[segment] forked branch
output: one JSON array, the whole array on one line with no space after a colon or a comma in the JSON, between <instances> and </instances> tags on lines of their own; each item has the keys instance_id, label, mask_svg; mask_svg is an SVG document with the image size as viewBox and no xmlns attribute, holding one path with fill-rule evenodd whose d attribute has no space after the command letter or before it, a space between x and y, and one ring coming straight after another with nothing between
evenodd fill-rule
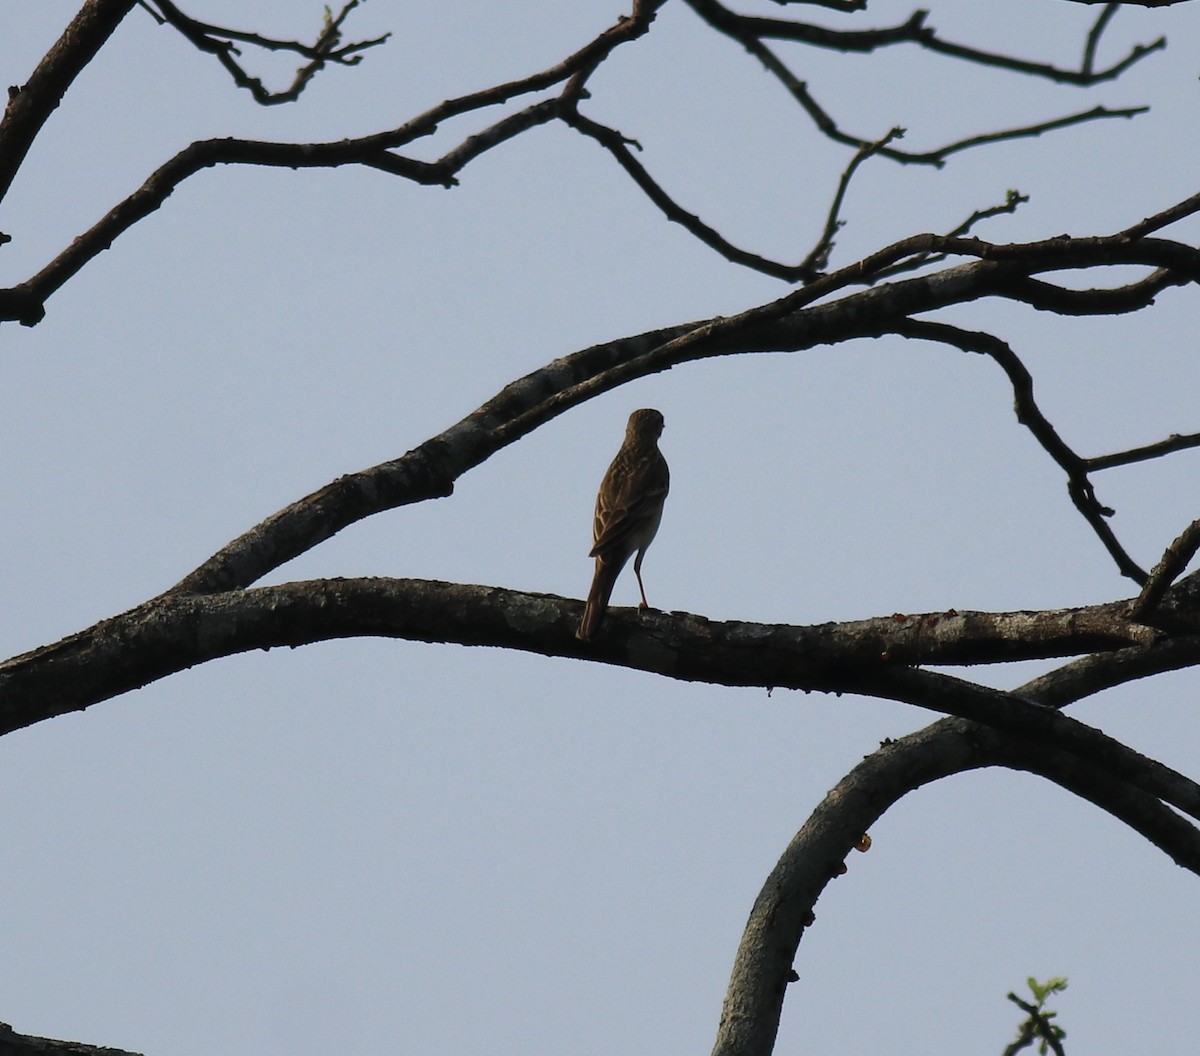
<instances>
[{"instance_id":1,"label":"forked branch","mask_svg":"<svg viewBox=\"0 0 1200 1056\"><path fill-rule=\"evenodd\" d=\"M389 32L375 38L342 44L342 27L349 13L358 6L360 0L348 0L336 16L327 7L322 28L311 45L297 40L282 40L251 32L235 30L206 23L188 16L170 0L137 0L159 23L172 26L199 51L215 55L237 86L249 90L255 101L262 105L274 105L295 101L315 75L328 64L353 66L361 61L363 51L383 44L391 37ZM239 60L241 53L235 41L267 51L289 51L309 60L298 68L289 87L277 92L269 91L259 78L250 75Z\"/></svg>"}]
</instances>

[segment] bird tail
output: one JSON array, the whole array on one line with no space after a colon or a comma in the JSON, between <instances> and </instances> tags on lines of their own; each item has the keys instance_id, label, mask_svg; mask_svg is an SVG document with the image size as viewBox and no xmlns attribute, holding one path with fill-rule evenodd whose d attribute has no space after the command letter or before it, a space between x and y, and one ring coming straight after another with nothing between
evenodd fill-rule
<instances>
[{"instance_id":1,"label":"bird tail","mask_svg":"<svg viewBox=\"0 0 1200 1056\"><path fill-rule=\"evenodd\" d=\"M621 570L621 565L605 561L603 557L597 557L594 576L579 628L576 633L577 638L584 641L590 641L602 621L618 576Z\"/></svg>"}]
</instances>

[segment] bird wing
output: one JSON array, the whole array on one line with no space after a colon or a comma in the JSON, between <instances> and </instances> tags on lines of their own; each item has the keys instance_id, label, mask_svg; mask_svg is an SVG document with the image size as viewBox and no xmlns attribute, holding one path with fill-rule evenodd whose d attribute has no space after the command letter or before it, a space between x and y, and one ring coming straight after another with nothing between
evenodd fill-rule
<instances>
[{"instance_id":1,"label":"bird wing","mask_svg":"<svg viewBox=\"0 0 1200 1056\"><path fill-rule=\"evenodd\" d=\"M644 460L632 466L616 463L609 470L598 497L594 520L594 545L589 555L595 557L632 542L630 551L647 546L657 528L664 500L669 489L669 474L665 460L660 457Z\"/></svg>"}]
</instances>

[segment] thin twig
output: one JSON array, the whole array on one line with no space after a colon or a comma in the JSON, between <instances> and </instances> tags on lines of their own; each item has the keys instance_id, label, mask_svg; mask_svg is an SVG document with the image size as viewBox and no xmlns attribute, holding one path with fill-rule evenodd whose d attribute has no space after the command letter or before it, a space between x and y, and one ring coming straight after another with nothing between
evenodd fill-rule
<instances>
[{"instance_id":1,"label":"thin twig","mask_svg":"<svg viewBox=\"0 0 1200 1056\"><path fill-rule=\"evenodd\" d=\"M800 267L813 276L825 271L834 243L834 236L845 224L839 215L852 177L862 163L885 148L890 143L904 135L905 129L897 127L890 130L885 136L873 143L860 147L853 156L843 172L838 184L821 237Z\"/></svg>"},{"instance_id":2,"label":"thin twig","mask_svg":"<svg viewBox=\"0 0 1200 1056\"><path fill-rule=\"evenodd\" d=\"M1035 124L964 138L923 154L913 154L896 160L932 164L940 167L948 156L978 146L1018 139L1038 137L1046 133L1091 121L1113 118L1131 118L1149 112L1149 107L1144 106L1119 109L1110 109L1099 105L1089 110Z\"/></svg>"},{"instance_id":3,"label":"thin twig","mask_svg":"<svg viewBox=\"0 0 1200 1056\"><path fill-rule=\"evenodd\" d=\"M1098 106L1091 109L1033 124L966 137L925 152L902 151L891 147L883 147L877 153L901 164L921 164L942 168L950 155L980 146L1017 139L1038 137L1046 133L1087 122L1112 118L1131 118L1147 111L1147 107L1114 109ZM757 37L747 36L740 39L744 45L784 87L824 135L836 142L859 149L870 145L872 141L844 132L826 109L819 104L804 81L797 77L785 63Z\"/></svg>"},{"instance_id":4,"label":"thin twig","mask_svg":"<svg viewBox=\"0 0 1200 1056\"><path fill-rule=\"evenodd\" d=\"M351 11L358 6L359 0L348 0L335 17L327 8L324 24L314 43L310 45L294 40L281 40L254 33L230 29L196 20L182 11L170 0L154 0L161 11L156 12L143 0L139 2L162 24L169 24L199 50L215 55L238 87L247 89L260 105L276 105L295 101L315 75L328 63L352 66L360 63L363 50L381 45L389 39L389 34L339 47L342 25ZM251 76L235 58L241 51L233 44L235 40L266 50L294 52L310 60L296 71L291 86L277 93L268 90L259 78Z\"/></svg>"},{"instance_id":5,"label":"thin twig","mask_svg":"<svg viewBox=\"0 0 1200 1056\"><path fill-rule=\"evenodd\" d=\"M1179 221L1200 211L1200 192L1180 202L1131 226L1120 234L1130 239L1140 238Z\"/></svg>"},{"instance_id":6,"label":"thin twig","mask_svg":"<svg viewBox=\"0 0 1200 1056\"><path fill-rule=\"evenodd\" d=\"M573 128L592 139L608 151L650 201L672 222L677 223L693 236L731 262L788 282L813 280L818 273L807 261L794 265L785 264L740 248L728 240L694 213L689 212L668 194L634 155L629 146L637 143L615 130L576 112L564 115L564 120Z\"/></svg>"},{"instance_id":7,"label":"thin twig","mask_svg":"<svg viewBox=\"0 0 1200 1056\"><path fill-rule=\"evenodd\" d=\"M1043 78L1059 83L1086 86L1117 78L1134 64L1151 54L1166 47L1166 39L1161 37L1147 45L1135 45L1123 59L1101 71L1092 70L1086 63L1077 71L1018 59L944 41L931 34L919 42L928 49L981 65L999 68Z\"/></svg>"},{"instance_id":8,"label":"thin twig","mask_svg":"<svg viewBox=\"0 0 1200 1056\"><path fill-rule=\"evenodd\" d=\"M1154 459L1169 453L1200 447L1200 433L1192 434L1172 434L1162 441L1107 455L1088 458L1084 460L1086 468L1090 471L1102 470Z\"/></svg>"},{"instance_id":9,"label":"thin twig","mask_svg":"<svg viewBox=\"0 0 1200 1056\"><path fill-rule=\"evenodd\" d=\"M1097 19L1087 37L1081 67L1081 72L1087 75L1092 75L1094 68L1095 55L1101 37L1108 24L1119 9L1120 3L1109 2L1105 7Z\"/></svg>"},{"instance_id":10,"label":"thin twig","mask_svg":"<svg viewBox=\"0 0 1200 1056\"><path fill-rule=\"evenodd\" d=\"M1023 204L1027 203L1030 198L1011 188L1007 193L1004 203L976 210L956 227L945 233L944 237L950 239L961 238L969 234L976 224L999 215L1012 214ZM934 263L938 263L949 258L947 253L928 253L916 255L891 267L881 270L867 281L875 282Z\"/></svg>"}]
</instances>

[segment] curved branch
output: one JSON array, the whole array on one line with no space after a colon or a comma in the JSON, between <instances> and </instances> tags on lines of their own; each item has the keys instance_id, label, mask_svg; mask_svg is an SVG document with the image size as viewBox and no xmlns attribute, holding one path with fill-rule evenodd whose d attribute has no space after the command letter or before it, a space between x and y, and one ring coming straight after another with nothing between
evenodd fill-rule
<instances>
[{"instance_id":1,"label":"curved branch","mask_svg":"<svg viewBox=\"0 0 1200 1056\"><path fill-rule=\"evenodd\" d=\"M889 666L862 669L844 688L874 697L892 699L974 721L1015 738L1024 738L1067 753L1112 779L1120 780L1200 820L1200 785L1180 773L1133 750L1099 730L1067 717L1060 710L1001 691L935 672Z\"/></svg>"},{"instance_id":2,"label":"curved branch","mask_svg":"<svg viewBox=\"0 0 1200 1056\"><path fill-rule=\"evenodd\" d=\"M1107 767L1069 753L1044 738L1026 738L958 718L942 720L882 748L865 759L832 790L789 845L755 901L737 953L714 1051L725 1056L769 1055L773 1048L787 983L796 978L791 964L806 927L814 921L812 910L828 881L843 871L842 861L872 824L905 794L934 780L986 766L1005 766L1038 774L1103 809L1160 848L1178 864L1200 876L1200 832L1145 789L1113 775ZM1088 658L1026 684L1015 692L1045 706L1057 707L1124 680L1200 661L1200 636L1145 649ZM1174 592L1181 597L1200 595L1200 587L1182 584ZM983 688L966 686L968 694Z\"/></svg>"},{"instance_id":3,"label":"curved branch","mask_svg":"<svg viewBox=\"0 0 1200 1056\"><path fill-rule=\"evenodd\" d=\"M735 960L713 1056L769 1056L773 1048L788 982L795 978L792 962L806 927L813 923L812 909L828 882L842 870L841 862L871 825L908 792L944 777L987 766L1001 765L1033 772L1090 801L1133 828L1183 867L1200 876L1200 832L1150 795L1109 778L1102 770L1039 742L1010 737L962 720L944 720L880 748L852 770L826 797L791 842L763 886L752 909Z\"/></svg>"},{"instance_id":4,"label":"curved branch","mask_svg":"<svg viewBox=\"0 0 1200 1056\"><path fill-rule=\"evenodd\" d=\"M464 419L399 458L341 478L277 512L218 551L173 588L171 592L206 593L248 586L264 575L359 520L385 510L451 494L457 478L584 398L568 396L590 382L613 389L625 378L613 364L639 364L649 352L695 330L702 324L689 323L594 346L556 361L512 383Z\"/></svg>"},{"instance_id":5,"label":"curved branch","mask_svg":"<svg viewBox=\"0 0 1200 1056\"><path fill-rule=\"evenodd\" d=\"M1158 269L1140 280L1120 287L1076 290L1022 276L1012 279L1011 292L1014 297L1039 310L1070 316L1115 315L1138 311L1154 303L1157 294L1170 287L1184 284L1190 280L1179 276L1168 269Z\"/></svg>"},{"instance_id":6,"label":"curved branch","mask_svg":"<svg viewBox=\"0 0 1200 1056\"><path fill-rule=\"evenodd\" d=\"M1033 697L1052 707L1061 707L1082 698L1122 684L1170 671L1180 670L1200 664L1200 637L1186 634L1159 642L1152 650L1126 649L1081 658L1031 680L1013 692L1019 695Z\"/></svg>"},{"instance_id":7,"label":"curved branch","mask_svg":"<svg viewBox=\"0 0 1200 1056\"><path fill-rule=\"evenodd\" d=\"M785 264L739 248L694 214L687 211L673 199L649 173L629 148L640 145L610 127L601 124L573 110L562 117L566 123L598 143L610 153L652 203L658 207L669 221L678 223L696 238L731 262L789 282L810 282L819 276L827 264L837 230L843 225L839 215L851 179L861 164L903 134L903 130L894 129L876 143L864 144L855 154L843 172L834 195L823 232L808 255L797 264Z\"/></svg>"},{"instance_id":8,"label":"curved branch","mask_svg":"<svg viewBox=\"0 0 1200 1056\"><path fill-rule=\"evenodd\" d=\"M1059 83L1081 86L1087 86L1115 79L1140 60L1166 47L1166 39L1162 36L1147 45L1134 45L1125 57L1105 69L1095 70L1093 66L1094 52L1098 36L1107 20L1103 14L1102 21L1089 33L1082 63L1078 70L1067 69L996 54L942 40L928 30L919 42L929 50L978 64L1026 74Z\"/></svg>"},{"instance_id":9,"label":"curved branch","mask_svg":"<svg viewBox=\"0 0 1200 1056\"><path fill-rule=\"evenodd\" d=\"M1072 720L992 689L969 693L959 681L909 672L909 664L978 664L1094 653L1098 650L1157 652L1163 634L1129 620L1127 600L1077 609L1006 613L958 612L886 617L806 627L709 620L685 613L661 614L613 607L606 620L606 633L586 645L574 637L582 609L579 600L491 587L418 580L369 578L309 581L211 594L166 594L63 640L0 663L0 734L97 703L194 665L248 650L295 646L344 637L367 636L505 648L612 664L686 681L880 695L962 715L1022 734L1057 738L1079 754L1097 753L1113 769L1134 765ZM1193 635L1200 633L1200 605L1179 614ZM1186 792L1176 791L1181 809L1193 809Z\"/></svg>"},{"instance_id":10,"label":"curved branch","mask_svg":"<svg viewBox=\"0 0 1200 1056\"><path fill-rule=\"evenodd\" d=\"M1094 69L1095 56L1099 45L1100 39L1112 18L1116 15L1120 7L1119 3L1110 2L1106 4L1088 34L1085 44L1081 67L1081 71L1090 74ZM1165 40L1160 37L1160 43L1165 44Z\"/></svg>"},{"instance_id":11,"label":"curved branch","mask_svg":"<svg viewBox=\"0 0 1200 1056\"><path fill-rule=\"evenodd\" d=\"M1121 573L1140 585L1146 582L1147 576L1121 545L1106 520L1114 511L1098 502L1084 460L1065 443L1037 405L1034 397L1032 375L1008 344L989 334L967 330L940 322L907 320L896 327L896 332L907 337L942 342L967 351L987 355L1005 371L1014 391L1014 407L1018 421L1027 427L1041 446L1067 475L1069 494L1074 504L1108 551Z\"/></svg>"},{"instance_id":12,"label":"curved branch","mask_svg":"<svg viewBox=\"0 0 1200 1056\"><path fill-rule=\"evenodd\" d=\"M673 199L649 173L629 148L634 142L616 130L575 111L564 118L569 125L607 150L638 187L669 221L679 224L693 236L731 262L789 282L813 279L818 271L807 261L792 265L777 262L738 247L726 239L697 215L686 210Z\"/></svg>"}]
</instances>

